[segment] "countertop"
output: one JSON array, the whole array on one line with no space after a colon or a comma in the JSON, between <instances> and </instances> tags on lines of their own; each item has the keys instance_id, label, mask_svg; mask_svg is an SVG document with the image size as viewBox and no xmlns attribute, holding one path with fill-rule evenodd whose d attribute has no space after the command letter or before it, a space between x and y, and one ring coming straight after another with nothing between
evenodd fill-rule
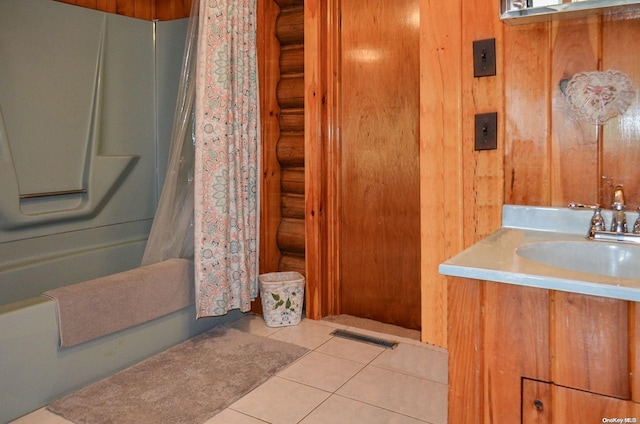
<instances>
[{"instance_id":1,"label":"countertop","mask_svg":"<svg viewBox=\"0 0 640 424\"><path fill-rule=\"evenodd\" d=\"M579 241L591 243L600 243L587 240L586 235L593 212L586 210L580 210L504 205L502 227L497 231L443 263L439 267L439 272L444 275L504 283L633 301L640 301L640 263L638 278L619 278L568 270L542 264L523 258L516 253L517 248L528 243L547 241ZM610 211L602 211L606 221L610 223ZM633 216L628 215L628 221Z\"/></svg>"}]
</instances>

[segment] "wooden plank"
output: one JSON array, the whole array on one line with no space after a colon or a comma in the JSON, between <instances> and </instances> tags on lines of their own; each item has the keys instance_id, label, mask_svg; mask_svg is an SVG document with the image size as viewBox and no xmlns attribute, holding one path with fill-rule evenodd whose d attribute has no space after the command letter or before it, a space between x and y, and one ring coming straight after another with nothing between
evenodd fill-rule
<instances>
[{"instance_id":1,"label":"wooden plank","mask_svg":"<svg viewBox=\"0 0 640 424\"><path fill-rule=\"evenodd\" d=\"M548 89L552 96L552 137L551 154L552 162L551 185L551 206L566 206L569 202L588 203L597 203L600 178L598 155L599 149L599 135L594 125L579 120L571 113L570 106L559 87L561 80L572 77L577 72L597 69L600 47L600 22L598 16L584 19L553 22L551 34L552 55L551 70L551 85Z\"/></svg>"},{"instance_id":2,"label":"wooden plank","mask_svg":"<svg viewBox=\"0 0 640 424\"><path fill-rule=\"evenodd\" d=\"M629 302L629 309L629 362L631 399L635 402L640 402L640 305L636 302Z\"/></svg>"},{"instance_id":3,"label":"wooden plank","mask_svg":"<svg viewBox=\"0 0 640 424\"><path fill-rule=\"evenodd\" d=\"M485 405L483 399L484 376L483 371L483 359L485 354L482 316L483 298L483 282L461 278L451 277L448 280L448 352L449 356L448 377L449 388L448 405L448 424L478 424L483 423Z\"/></svg>"},{"instance_id":4,"label":"wooden plank","mask_svg":"<svg viewBox=\"0 0 640 424\"><path fill-rule=\"evenodd\" d=\"M134 12L133 17L138 19L151 20L156 18L156 0L134 0ZM179 0L173 0L174 5Z\"/></svg>"},{"instance_id":5,"label":"wooden plank","mask_svg":"<svg viewBox=\"0 0 640 424\"><path fill-rule=\"evenodd\" d=\"M326 180L323 161L324 154L323 107L326 93L325 68L327 59L322 47L327 41L324 25L327 11L323 6L329 7L326 3L319 0L305 0L304 5L304 24L305 28L304 39L304 75L305 145L304 190L306 198L305 211L305 253L307 258L306 271L306 284L307 316L312 319L319 319L331 310L328 306L332 296L326 297L327 289L331 287L327 279L325 264L327 253L324 246L326 217L321 212L326 200L323 190L323 184Z\"/></svg>"},{"instance_id":6,"label":"wooden plank","mask_svg":"<svg viewBox=\"0 0 640 424\"><path fill-rule=\"evenodd\" d=\"M552 387L550 383L543 382L527 379L523 379L522 386L522 424L547 424L552 422L552 395L551 397Z\"/></svg>"},{"instance_id":7,"label":"wooden plank","mask_svg":"<svg viewBox=\"0 0 640 424\"><path fill-rule=\"evenodd\" d=\"M626 301L562 292L555 292L552 310L552 380L555 384L587 391L626 399L630 398L629 366L628 306Z\"/></svg>"},{"instance_id":8,"label":"wooden plank","mask_svg":"<svg viewBox=\"0 0 640 424\"><path fill-rule=\"evenodd\" d=\"M521 412L520 403L522 378L541 380L550 380L549 325L549 294L548 290L497 283L486 282L484 296L484 341L485 368L484 373L485 389L484 398L487 403L485 410L485 422L506 423L519 421Z\"/></svg>"},{"instance_id":9,"label":"wooden plank","mask_svg":"<svg viewBox=\"0 0 640 424\"><path fill-rule=\"evenodd\" d=\"M504 24L499 21L499 2L492 2L484 0L463 1L462 18L462 64L462 151L463 193L462 201L463 217L462 225L465 230L463 247L468 247L498 229L501 224L501 212L504 201L504 134L503 94L503 65L502 50ZM472 49L473 41L495 37L496 43L496 64L498 76L474 78ZM498 146L496 150L475 151L475 114L498 111ZM455 203L446 203L452 207Z\"/></svg>"},{"instance_id":10,"label":"wooden plank","mask_svg":"<svg viewBox=\"0 0 640 424\"><path fill-rule=\"evenodd\" d=\"M640 421L640 405L631 401L609 397L577 390L573 390L569 388L552 385L553 412L553 423L563 424L566 423L593 423L612 422L631 423Z\"/></svg>"},{"instance_id":11,"label":"wooden plank","mask_svg":"<svg viewBox=\"0 0 640 424\"><path fill-rule=\"evenodd\" d=\"M640 173L637 168L640 161L640 105L637 93L627 111L622 115L607 122L603 129L602 164L602 174L606 183L603 188L600 203L609 207L611 200L612 186L623 183L627 197L627 211L635 211L640 205ZM637 12L628 15L620 16L611 16L603 22L603 51L602 66L603 70L619 70L627 74L634 82L636 91L640 80L640 59L637 53L637 41L640 36L640 20ZM629 219L631 226L636 218L637 214L630 214Z\"/></svg>"},{"instance_id":12,"label":"wooden plank","mask_svg":"<svg viewBox=\"0 0 640 424\"><path fill-rule=\"evenodd\" d=\"M104 11L110 13L116 13L117 9L117 7L116 0L98 0L96 6L98 10Z\"/></svg>"},{"instance_id":13,"label":"wooden plank","mask_svg":"<svg viewBox=\"0 0 640 424\"><path fill-rule=\"evenodd\" d=\"M461 5L459 0L443 2L420 1L420 158L421 268L422 341L447 347L447 278L437 272L439 264L462 250L463 242L462 153L461 148L462 130L460 105L462 96L461 79Z\"/></svg>"},{"instance_id":14,"label":"wooden plank","mask_svg":"<svg viewBox=\"0 0 640 424\"><path fill-rule=\"evenodd\" d=\"M550 202L550 188L549 184L551 169L550 154L550 96L549 91L550 79L549 23L541 23L505 27L504 58L504 75L505 93L510 93L505 98L505 166L505 200L506 204L549 206Z\"/></svg>"},{"instance_id":15,"label":"wooden plank","mask_svg":"<svg viewBox=\"0 0 640 424\"><path fill-rule=\"evenodd\" d=\"M129 0L116 0L116 12L117 14L126 16L133 17L135 13L135 5L133 1Z\"/></svg>"},{"instance_id":16,"label":"wooden plank","mask_svg":"<svg viewBox=\"0 0 640 424\"><path fill-rule=\"evenodd\" d=\"M97 1L95 0L76 0L75 3L78 6L84 7L92 9L96 9L97 7Z\"/></svg>"}]
</instances>

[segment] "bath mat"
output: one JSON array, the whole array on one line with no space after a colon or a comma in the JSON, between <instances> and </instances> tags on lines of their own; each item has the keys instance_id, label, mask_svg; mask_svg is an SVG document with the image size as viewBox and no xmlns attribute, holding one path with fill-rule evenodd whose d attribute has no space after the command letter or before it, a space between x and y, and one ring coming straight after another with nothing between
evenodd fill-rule
<instances>
[{"instance_id":1,"label":"bath mat","mask_svg":"<svg viewBox=\"0 0 640 424\"><path fill-rule=\"evenodd\" d=\"M50 411L78 424L135 423L202 424L210 418L307 352L306 348L221 326L217 327L107 378L51 403L48 407Z\"/></svg>"}]
</instances>

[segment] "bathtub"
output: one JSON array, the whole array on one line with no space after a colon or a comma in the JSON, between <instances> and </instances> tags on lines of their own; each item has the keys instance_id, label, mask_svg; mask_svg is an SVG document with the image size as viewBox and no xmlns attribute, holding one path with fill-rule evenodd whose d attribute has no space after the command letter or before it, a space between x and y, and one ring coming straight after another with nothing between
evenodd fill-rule
<instances>
[{"instance_id":1,"label":"bathtub","mask_svg":"<svg viewBox=\"0 0 640 424\"><path fill-rule=\"evenodd\" d=\"M43 406L64 395L134 364L215 326L241 318L244 314L236 310L222 317L197 319L195 308L191 306L140 325L69 348L59 348L59 336L55 302L43 296L37 296L0 306L0 423L8 422Z\"/></svg>"}]
</instances>

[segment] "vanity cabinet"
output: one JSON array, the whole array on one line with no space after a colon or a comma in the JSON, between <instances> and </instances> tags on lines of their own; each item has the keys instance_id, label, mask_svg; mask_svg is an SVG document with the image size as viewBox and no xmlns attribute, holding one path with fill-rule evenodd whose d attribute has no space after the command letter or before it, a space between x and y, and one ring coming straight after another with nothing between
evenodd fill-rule
<instances>
[{"instance_id":1,"label":"vanity cabinet","mask_svg":"<svg viewBox=\"0 0 640 424\"><path fill-rule=\"evenodd\" d=\"M449 423L566 423L571 422L602 423L604 418L619 418L640 421L640 351L640 319L635 302L518 285L450 277L448 285L449 322L448 333L449 357Z\"/></svg>"}]
</instances>

